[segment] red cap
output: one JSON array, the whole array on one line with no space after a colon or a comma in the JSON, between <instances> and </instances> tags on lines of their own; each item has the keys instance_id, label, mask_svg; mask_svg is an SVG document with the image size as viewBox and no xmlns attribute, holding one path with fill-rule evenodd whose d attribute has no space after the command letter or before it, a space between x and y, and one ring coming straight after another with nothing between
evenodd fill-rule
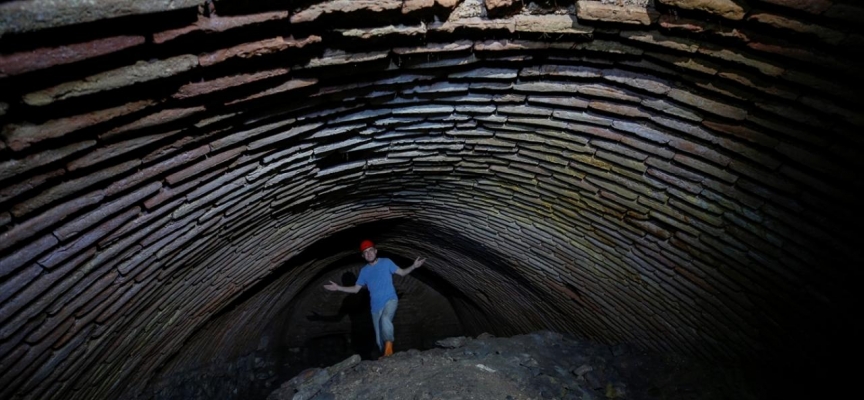
<instances>
[{"instance_id":1,"label":"red cap","mask_svg":"<svg viewBox=\"0 0 864 400\"><path fill-rule=\"evenodd\" d=\"M374 247L374 243L372 241L368 240L363 240L360 245L360 251L362 252L369 248Z\"/></svg>"}]
</instances>

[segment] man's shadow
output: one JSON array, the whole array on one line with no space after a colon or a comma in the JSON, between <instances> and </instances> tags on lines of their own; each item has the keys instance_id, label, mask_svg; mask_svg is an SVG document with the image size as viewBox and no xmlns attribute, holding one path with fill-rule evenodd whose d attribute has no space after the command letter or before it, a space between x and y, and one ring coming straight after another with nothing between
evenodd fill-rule
<instances>
[{"instance_id":1,"label":"man's shadow","mask_svg":"<svg viewBox=\"0 0 864 400\"><path fill-rule=\"evenodd\" d=\"M343 299L338 313L334 315L322 315L315 312L305 318L310 321L339 323L347 316L350 321L350 328L345 338L346 350L353 354L358 354L364 359L374 359L378 350L375 341L374 328L372 324L369 290L363 289L357 294L346 294ZM342 286L350 287L356 284L357 276L349 271L342 274L341 281Z\"/></svg>"}]
</instances>

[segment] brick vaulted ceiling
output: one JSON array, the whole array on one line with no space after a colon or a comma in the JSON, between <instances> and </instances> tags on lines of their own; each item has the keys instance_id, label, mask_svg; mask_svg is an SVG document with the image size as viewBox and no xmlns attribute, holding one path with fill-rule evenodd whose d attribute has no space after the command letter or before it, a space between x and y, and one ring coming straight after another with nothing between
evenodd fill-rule
<instances>
[{"instance_id":1,"label":"brick vaulted ceiling","mask_svg":"<svg viewBox=\"0 0 864 400\"><path fill-rule=\"evenodd\" d=\"M329 237L373 222L404 221L399 235L381 233L382 246L406 258L423 252L429 272L441 277L487 314L519 331L549 328L603 341L626 341L644 348L722 360L761 357L824 339L851 320L862 265L857 193L863 188L861 62L863 7L856 2L832 0L627 0L619 1L403 0L261 1L147 0L65 1L34 0L0 2L0 398L79 399L131 397L215 315L269 276L279 275L288 289L274 295L288 304L331 258L354 253L354 237L296 261L298 255Z\"/></svg>"}]
</instances>

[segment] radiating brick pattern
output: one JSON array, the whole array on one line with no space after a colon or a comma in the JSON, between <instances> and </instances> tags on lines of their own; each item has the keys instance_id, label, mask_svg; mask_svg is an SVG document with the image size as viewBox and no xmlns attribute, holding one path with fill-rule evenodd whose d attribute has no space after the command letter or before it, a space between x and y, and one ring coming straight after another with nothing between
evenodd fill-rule
<instances>
[{"instance_id":1,"label":"radiating brick pattern","mask_svg":"<svg viewBox=\"0 0 864 400\"><path fill-rule=\"evenodd\" d=\"M393 251L405 257L428 253L428 267L484 311L476 316L513 334L546 327L598 340L627 341L643 348L715 359L761 357L819 336L819 329L805 326L819 317L845 327L861 260L857 191L862 188L860 62L850 58L862 42L862 6L847 2L672 0L618 2L562 1L528 5L504 1L311 1L244 8L239 2L138 2L115 0L98 9L78 0L56 8L43 1L9 1L0 6L0 397L57 399L126 398L142 393L150 377L167 363L183 364L182 345L266 276L276 276L298 291L327 263L300 263L294 258L319 240L374 221L401 219L415 222L416 231L391 242ZM288 307L294 294L283 294L263 289ZM353 251L354 242L332 253Z\"/></svg>"}]
</instances>

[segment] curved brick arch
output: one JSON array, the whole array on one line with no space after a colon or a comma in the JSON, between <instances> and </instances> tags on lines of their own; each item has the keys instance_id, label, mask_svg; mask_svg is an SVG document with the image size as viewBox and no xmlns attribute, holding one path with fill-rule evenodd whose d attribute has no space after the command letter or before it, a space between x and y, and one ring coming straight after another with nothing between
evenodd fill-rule
<instances>
[{"instance_id":1,"label":"curved brick arch","mask_svg":"<svg viewBox=\"0 0 864 400\"><path fill-rule=\"evenodd\" d=\"M822 337L830 327L846 327L860 253L855 194L861 187L861 95L854 90L862 65L847 56L861 45L861 7L841 2L687 0L545 2L526 6L510 1L335 1L245 7L237 2L114 2L97 10L73 1L67 8L48 8L40 2L11 1L0 4L0 226L0 379L3 398L87 398L132 395L211 318L276 270L288 285L302 285L327 263L299 264L295 257L317 241L362 224L397 218L417 222L418 232L392 244L405 257L418 248L439 256L428 267L468 296L483 312L510 323L515 332L549 327L600 340L628 341L644 348L716 359L760 357L782 351L791 343ZM504 268L484 297L470 297L494 272L484 252ZM512 315L494 306L511 301ZM461 271L446 261L460 259Z\"/></svg>"}]
</instances>

